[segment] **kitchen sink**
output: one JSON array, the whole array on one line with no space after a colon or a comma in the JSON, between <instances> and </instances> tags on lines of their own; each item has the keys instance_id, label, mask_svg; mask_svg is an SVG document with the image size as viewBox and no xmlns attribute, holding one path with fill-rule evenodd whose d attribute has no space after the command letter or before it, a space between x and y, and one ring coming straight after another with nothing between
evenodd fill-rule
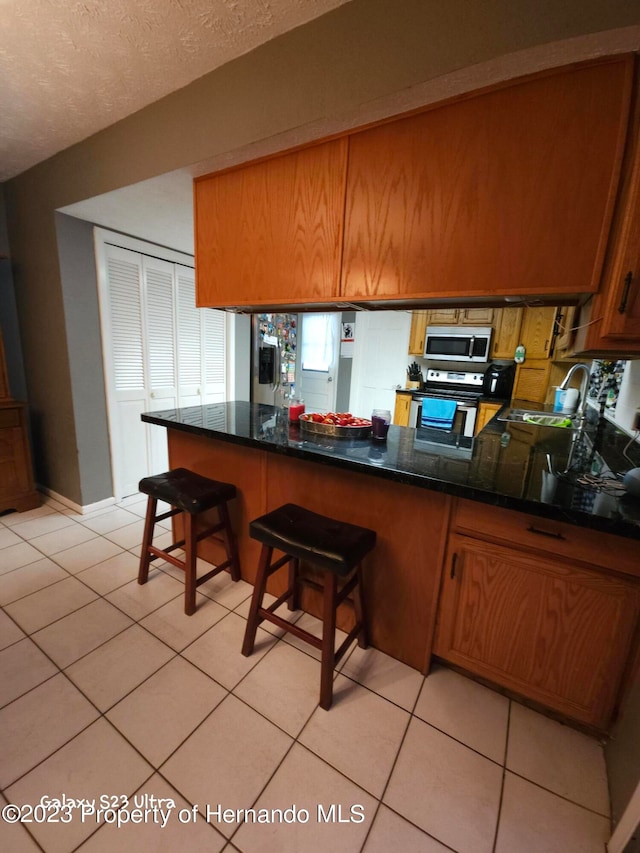
<instances>
[{"instance_id":1,"label":"kitchen sink","mask_svg":"<svg viewBox=\"0 0 640 853\"><path fill-rule=\"evenodd\" d=\"M529 423L533 425L578 430L580 426L569 415L558 412L546 412L538 410L532 410L513 408L507 408L498 415L498 420L503 421L525 423Z\"/></svg>"}]
</instances>

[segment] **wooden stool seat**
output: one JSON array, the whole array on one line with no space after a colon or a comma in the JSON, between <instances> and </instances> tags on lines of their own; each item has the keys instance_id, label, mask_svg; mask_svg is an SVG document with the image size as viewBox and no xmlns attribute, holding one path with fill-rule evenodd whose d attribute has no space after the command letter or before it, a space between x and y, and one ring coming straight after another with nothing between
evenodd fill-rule
<instances>
[{"instance_id":1,"label":"wooden stool seat","mask_svg":"<svg viewBox=\"0 0 640 853\"><path fill-rule=\"evenodd\" d=\"M242 650L243 655L248 656L253 652L257 628L265 619L321 650L321 675L320 706L327 711L331 707L333 691L333 670L356 637L361 647L366 648L368 642L362 592L362 559L375 547L376 531L317 514L295 504L286 504L250 523L250 536L263 543ZM323 628L321 639L274 613L285 601L291 610L299 608L300 586L308 586L323 593ZM289 571L288 589L267 608L262 607L268 578L286 564ZM343 603L352 604L355 614L355 625L339 648L335 649L336 610ZM322 584L305 577L300 572L301 559L322 575ZM272 563L273 549L284 551L284 556ZM339 579L343 585L338 589Z\"/></svg>"},{"instance_id":2,"label":"wooden stool seat","mask_svg":"<svg viewBox=\"0 0 640 853\"><path fill-rule=\"evenodd\" d=\"M148 496L148 500L138 578L138 584L147 583L150 563L160 557L185 572L185 613L191 616L195 611L195 595L197 587L222 571L229 570L233 581L240 580L240 570L237 546L231 525L227 503L236 496L236 487L231 484L210 479L184 468L177 468L165 473L144 478L139 482L139 490ZM209 536L222 542L225 548L227 559L199 578L196 574L197 542ZM169 547L162 549L153 545L155 523L182 513L184 528L184 538L173 542ZM218 510L218 522L207 525L204 530L197 531L198 515L214 508ZM168 512L156 514L158 499L172 506ZM186 557L182 560L170 552L184 547Z\"/></svg>"}]
</instances>

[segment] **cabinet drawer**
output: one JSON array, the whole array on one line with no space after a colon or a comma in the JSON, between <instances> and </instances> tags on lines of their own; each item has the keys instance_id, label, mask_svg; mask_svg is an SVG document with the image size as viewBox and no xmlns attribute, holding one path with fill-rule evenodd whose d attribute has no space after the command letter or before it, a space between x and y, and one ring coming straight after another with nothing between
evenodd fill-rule
<instances>
[{"instance_id":1,"label":"cabinet drawer","mask_svg":"<svg viewBox=\"0 0 640 853\"><path fill-rule=\"evenodd\" d=\"M16 427L20 425L20 410L15 408L13 409L0 409L0 429Z\"/></svg>"},{"instance_id":2,"label":"cabinet drawer","mask_svg":"<svg viewBox=\"0 0 640 853\"><path fill-rule=\"evenodd\" d=\"M520 547L544 552L635 576L640 577L639 545L637 541L550 519L471 501L457 500L454 511L453 526L458 532L469 533L475 536L493 541L501 541Z\"/></svg>"}]
</instances>

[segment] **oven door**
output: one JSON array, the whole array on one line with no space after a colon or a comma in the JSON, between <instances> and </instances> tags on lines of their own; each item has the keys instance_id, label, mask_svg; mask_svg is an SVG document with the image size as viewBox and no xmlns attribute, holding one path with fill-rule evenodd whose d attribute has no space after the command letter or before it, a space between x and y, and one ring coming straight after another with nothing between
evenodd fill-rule
<instances>
[{"instance_id":1,"label":"oven door","mask_svg":"<svg viewBox=\"0 0 640 853\"><path fill-rule=\"evenodd\" d=\"M456 401L456 410L453 423L452 432L465 436L473 437L478 409L476 401ZM415 428L421 428L422 424L422 401L425 397L414 397L410 405L409 426ZM451 399L449 396L445 399Z\"/></svg>"}]
</instances>

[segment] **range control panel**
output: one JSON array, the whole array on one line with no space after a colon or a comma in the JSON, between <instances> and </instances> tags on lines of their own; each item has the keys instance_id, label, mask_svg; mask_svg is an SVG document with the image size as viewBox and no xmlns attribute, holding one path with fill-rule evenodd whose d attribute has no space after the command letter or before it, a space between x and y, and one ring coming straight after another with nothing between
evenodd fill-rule
<instances>
[{"instance_id":1,"label":"range control panel","mask_svg":"<svg viewBox=\"0 0 640 853\"><path fill-rule=\"evenodd\" d=\"M483 374L469 371L451 371L435 369L428 369L426 379L427 386L432 385L450 386L455 386L471 390L475 388L479 389L482 387L484 376Z\"/></svg>"}]
</instances>

